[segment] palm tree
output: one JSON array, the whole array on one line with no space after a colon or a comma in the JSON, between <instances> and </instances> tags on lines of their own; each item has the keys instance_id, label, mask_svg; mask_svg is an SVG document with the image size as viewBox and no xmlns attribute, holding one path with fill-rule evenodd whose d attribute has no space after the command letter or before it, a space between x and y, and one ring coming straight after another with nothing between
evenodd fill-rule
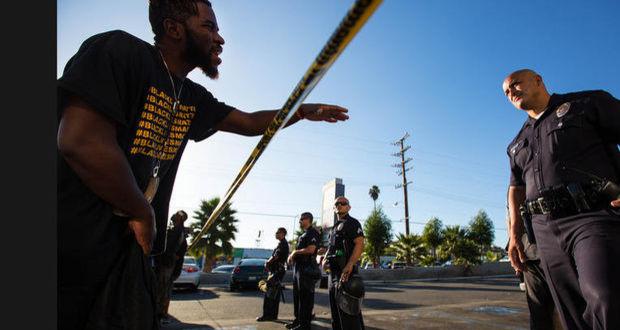
<instances>
[{"instance_id":1,"label":"palm tree","mask_svg":"<svg viewBox=\"0 0 620 330\"><path fill-rule=\"evenodd\" d=\"M378 186L374 185L369 189L368 195L372 198L374 206L374 209L376 209L376 200L377 200L380 193L380 190Z\"/></svg>"},{"instance_id":2,"label":"palm tree","mask_svg":"<svg viewBox=\"0 0 620 330\"><path fill-rule=\"evenodd\" d=\"M227 203L220 215L216 219L212 225L197 243L189 252L195 256L204 255L203 272L210 272L213 260L220 254L231 255L233 251L233 247L230 241L235 239L235 233L238 232L236 225L238 221L234 215L237 211L231 208L231 204ZM190 236L193 242L194 236L198 234L221 200L217 197L209 200L202 200L200 210L194 212L193 218L199 221L192 223L190 227L191 231Z\"/></svg>"},{"instance_id":3,"label":"palm tree","mask_svg":"<svg viewBox=\"0 0 620 330\"><path fill-rule=\"evenodd\" d=\"M397 241L391 244L391 250L395 252L396 256L396 259L405 261L408 265L412 265L423 256L426 254L426 250L423 244L422 238L418 235L414 234L406 235L401 233L397 237Z\"/></svg>"}]
</instances>

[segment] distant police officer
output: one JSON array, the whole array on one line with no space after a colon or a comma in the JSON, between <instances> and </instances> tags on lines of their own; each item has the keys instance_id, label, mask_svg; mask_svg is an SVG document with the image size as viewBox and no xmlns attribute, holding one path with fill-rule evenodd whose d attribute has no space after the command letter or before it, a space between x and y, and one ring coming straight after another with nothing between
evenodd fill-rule
<instances>
[{"instance_id":1,"label":"distant police officer","mask_svg":"<svg viewBox=\"0 0 620 330\"><path fill-rule=\"evenodd\" d=\"M342 196L335 198L334 210L338 218L330 232L326 258L324 260L324 267L328 266L330 271L329 278L329 295L332 319L332 328L345 330L358 329L364 329L363 319L361 311L361 301L364 295L363 283L358 274L357 263L363 251L364 245L364 234L359 221L347 214L351 208L348 200Z\"/></svg>"},{"instance_id":2,"label":"distant police officer","mask_svg":"<svg viewBox=\"0 0 620 330\"><path fill-rule=\"evenodd\" d=\"M293 322L285 327L292 329L310 329L310 326L314 304L314 298L316 279L311 276L306 270L319 267L316 264L316 254L320 239L319 235L316 229L312 227L313 215L309 212L303 212L300 217L300 227L305 231L298 239L296 249L291 254L288 259L289 264L294 264L293 286L294 314L295 318Z\"/></svg>"},{"instance_id":3,"label":"distant police officer","mask_svg":"<svg viewBox=\"0 0 620 330\"><path fill-rule=\"evenodd\" d=\"M508 148L511 170L509 193L509 206L511 221L509 251L509 258L514 269L522 272L526 258L521 240L523 221L520 210L530 218L542 266L565 329L620 329L620 211L620 195L617 184L620 178L620 102L605 91L590 91L549 95L540 75L528 68L511 73L503 82L503 89L510 102L517 108L527 112L528 118L522 128Z\"/></svg>"},{"instance_id":4,"label":"distant police officer","mask_svg":"<svg viewBox=\"0 0 620 330\"><path fill-rule=\"evenodd\" d=\"M279 304L282 293L282 287L281 282L286 272L285 265L289 252L289 248L288 243L285 238L287 233L286 229L282 227L276 231L275 236L279 243L277 247L274 250L271 257L266 261L266 266L269 271L269 276L261 288L265 293L263 305L263 314L255 320L260 321L276 320L278 318Z\"/></svg>"}]
</instances>

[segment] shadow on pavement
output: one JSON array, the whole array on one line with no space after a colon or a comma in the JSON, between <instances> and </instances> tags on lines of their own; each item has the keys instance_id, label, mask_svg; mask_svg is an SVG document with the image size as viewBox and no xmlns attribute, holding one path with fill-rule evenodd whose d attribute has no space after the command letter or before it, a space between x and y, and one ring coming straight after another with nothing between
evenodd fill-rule
<instances>
[{"instance_id":1,"label":"shadow on pavement","mask_svg":"<svg viewBox=\"0 0 620 330\"><path fill-rule=\"evenodd\" d=\"M208 289L199 288L195 290L188 289L182 290L174 290L171 296L171 301L177 301L198 300L203 300L214 299L220 296L212 291Z\"/></svg>"},{"instance_id":2,"label":"shadow on pavement","mask_svg":"<svg viewBox=\"0 0 620 330\"><path fill-rule=\"evenodd\" d=\"M419 304L414 304L394 302L389 301L389 300L373 298L364 298L362 312L364 307L375 309L381 309L385 310L394 309L403 309L414 308L424 306Z\"/></svg>"},{"instance_id":3,"label":"shadow on pavement","mask_svg":"<svg viewBox=\"0 0 620 330\"><path fill-rule=\"evenodd\" d=\"M215 328L206 325L196 324L185 323L181 322L177 319L171 315L170 320L171 322L167 324L162 324L161 327L162 330L169 330L176 329L174 330L187 329L202 329L206 330L215 329Z\"/></svg>"}]
</instances>

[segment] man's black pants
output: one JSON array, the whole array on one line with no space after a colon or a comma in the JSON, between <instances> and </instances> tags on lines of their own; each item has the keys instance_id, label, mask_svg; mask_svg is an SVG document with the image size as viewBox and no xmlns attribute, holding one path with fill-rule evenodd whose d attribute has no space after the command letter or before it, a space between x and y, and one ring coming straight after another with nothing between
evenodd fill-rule
<instances>
[{"instance_id":1,"label":"man's black pants","mask_svg":"<svg viewBox=\"0 0 620 330\"><path fill-rule=\"evenodd\" d=\"M340 273L333 272L329 276L329 297L332 319L332 329L337 330L364 330L363 317L361 312L357 315L351 315L344 312L339 308L336 302L336 286L340 278Z\"/></svg>"},{"instance_id":2,"label":"man's black pants","mask_svg":"<svg viewBox=\"0 0 620 330\"><path fill-rule=\"evenodd\" d=\"M616 209L605 209L599 211L584 213L554 220L545 215L534 215L533 225L542 266L551 292L565 329L620 329L620 211Z\"/></svg>"},{"instance_id":3,"label":"man's black pants","mask_svg":"<svg viewBox=\"0 0 620 330\"><path fill-rule=\"evenodd\" d=\"M554 329L554 322L555 305L549 288L545 279L544 273L540 266L540 260L528 260L526 263L526 268L523 274L526 290L527 301L530 314L530 329Z\"/></svg>"},{"instance_id":4,"label":"man's black pants","mask_svg":"<svg viewBox=\"0 0 620 330\"><path fill-rule=\"evenodd\" d=\"M295 322L302 326L303 329L310 329L310 326L314 304L315 285L316 281L300 274L300 272L296 269L293 276L293 288L294 310Z\"/></svg>"}]
</instances>

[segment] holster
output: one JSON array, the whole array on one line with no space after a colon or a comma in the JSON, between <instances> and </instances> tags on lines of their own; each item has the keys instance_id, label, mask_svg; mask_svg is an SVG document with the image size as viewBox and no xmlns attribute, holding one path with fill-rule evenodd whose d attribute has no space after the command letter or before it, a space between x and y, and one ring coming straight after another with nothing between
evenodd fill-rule
<instances>
[{"instance_id":1,"label":"holster","mask_svg":"<svg viewBox=\"0 0 620 330\"><path fill-rule=\"evenodd\" d=\"M522 204L519 209L524 224L525 232L529 241L531 244L535 244L536 242L532 224L532 215L525 205L526 204Z\"/></svg>"}]
</instances>

